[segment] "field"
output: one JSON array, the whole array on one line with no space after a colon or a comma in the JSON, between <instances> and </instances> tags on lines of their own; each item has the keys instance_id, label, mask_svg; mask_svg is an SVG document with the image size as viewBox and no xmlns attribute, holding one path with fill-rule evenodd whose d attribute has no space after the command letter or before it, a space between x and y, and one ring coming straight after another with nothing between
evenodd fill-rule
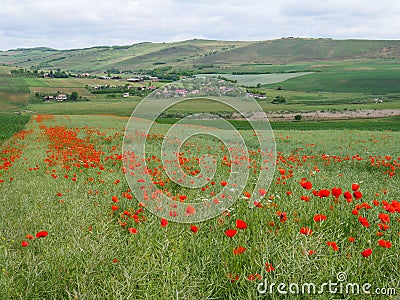
<instances>
[{"instance_id":1,"label":"field","mask_svg":"<svg viewBox=\"0 0 400 300\"><path fill-rule=\"evenodd\" d=\"M263 42L231 42L196 40L177 43L144 43L135 45L59 51L45 48L14 50L0 53L0 61L11 65L103 71L107 68L159 68L172 66L172 70L188 70L197 73L213 73L233 80L242 79L243 93L266 94L266 99L247 98L246 109L255 101L270 117L274 137L265 148L259 144L265 132L254 132L249 122L237 117L231 107L200 96L174 105L156 120L148 132L143 129L149 121L135 117L127 128L130 115L144 98L139 93L123 98L121 90L97 94L89 88L99 85L126 85L126 80L104 80L89 78L46 79L11 75L12 66L0 66L0 275L0 299L331 299L398 299L400 291L400 180L400 98L397 41L342 41L298 39L284 39ZM195 113L217 113L234 126L227 131L225 121L214 119L198 120L184 126L178 124L182 118ZM161 82L156 83L158 95L167 95L162 104L180 97L170 92L182 87L189 90L188 81L170 83L167 90ZM77 93L88 101L42 102L42 94ZM224 87L211 85L223 100L230 99L223 93L232 83L226 82ZM244 138L245 145L230 143L234 132ZM130 148L128 142L145 143L145 148ZM261 127L266 124L255 114L253 124ZM177 137L173 135L176 127L189 135ZM133 90L155 83L134 83ZM212 211L219 213L211 219L205 213ZM238 196L231 206L225 204Z\"/></svg>"},{"instance_id":2,"label":"field","mask_svg":"<svg viewBox=\"0 0 400 300\"><path fill-rule=\"evenodd\" d=\"M0 287L3 299L25 298L106 299L255 299L264 297L257 289L264 281L302 284L310 282L320 287L325 282L338 282L336 275L343 271L347 276L346 283L371 283L371 293L380 288L391 293L400 288L398 279L400 234L398 187L399 132L346 130L274 131L277 147L276 168L270 188L262 192L263 198L252 208L253 179L257 176L257 153L249 149L251 164L250 180L238 201L229 209L216 218L196 224L168 223L150 213L136 201L124 178L124 169L120 154L122 139L127 119L110 116L63 116L37 115L31 119L25 130L17 134L3 145L0 185L3 191L0 201L4 208L1 212L1 272ZM210 181L204 190L179 188L167 180L162 171L152 173L153 180L165 181L158 187L172 197L187 196L187 202L200 197L211 197L222 189L221 182L229 181L228 168L217 143L194 140L186 141L181 151L186 172L199 168L195 160L203 153L214 153L219 163L214 185ZM169 124L154 127L154 138L149 139L151 169L158 170L160 154L156 152L158 140L168 129ZM302 296L311 299L326 299L328 293ZM276 300L279 295L275 290L269 297ZM372 249L372 254L367 257L366 249ZM251 133L241 130L243 136Z\"/></svg>"},{"instance_id":3,"label":"field","mask_svg":"<svg viewBox=\"0 0 400 300\"><path fill-rule=\"evenodd\" d=\"M295 73L287 73L265 74L258 74L242 75L220 74L199 74L195 76L202 77L207 76L216 77L220 76L230 80L236 81L238 85L250 87L259 84L264 85L282 82L295 77L311 74L310 72L299 72Z\"/></svg>"}]
</instances>

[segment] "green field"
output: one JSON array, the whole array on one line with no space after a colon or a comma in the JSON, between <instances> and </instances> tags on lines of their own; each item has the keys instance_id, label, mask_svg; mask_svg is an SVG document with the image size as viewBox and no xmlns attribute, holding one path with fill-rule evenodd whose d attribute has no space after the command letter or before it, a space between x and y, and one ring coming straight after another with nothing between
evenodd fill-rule
<instances>
[{"instance_id":1,"label":"green field","mask_svg":"<svg viewBox=\"0 0 400 300\"><path fill-rule=\"evenodd\" d=\"M271 121L274 137L265 150L247 121L228 119L244 140L247 148L225 145L214 136L222 121L201 120L199 132L210 131L210 135L195 134L170 140L166 138L172 125L188 114L203 112L231 116L233 109L209 99L193 98L170 107L146 133L141 128L147 121L140 119L126 132L129 117L142 98L138 96L123 98L121 92L91 93L90 87L106 84L125 86L127 80L111 81L89 78L50 79L14 76L9 73L14 67L0 66L0 271L0 298L6 300L25 299L299 299L397 299L400 292L400 196L399 177L400 155L400 71L396 51L399 41L335 41L327 39L283 39L263 42L231 42L196 40L174 43L142 43L137 45L68 50L63 51L45 48L12 50L0 53L0 63L22 67L104 72L109 68L130 69L149 69L171 67L168 71L187 70L197 73L213 73L234 80L240 77L242 86L261 86L247 89L251 93L264 93L268 98L257 101L265 112L279 114L323 111L339 115L337 120ZM340 120L341 112L392 110L392 116L381 118ZM322 292L281 295L277 290L279 283L287 285L313 283ZM40 94L67 93L77 92L88 101L44 103ZM339 282L352 285L370 284L370 293L329 292L326 285ZM195 224L191 218L198 212L191 206L204 201L205 207L214 207L221 213L216 217ZM145 142L145 149L122 154L124 141ZM264 162L270 162L271 184L260 188L256 185L268 176L260 176ZM230 207L221 208L218 204L238 192L238 200ZM205 178L204 185L196 187L181 184L187 177L191 183ZM154 200L161 194L173 201L165 206ZM170 170L178 165L186 176L180 179ZM260 285L272 283L271 292L260 293ZM166 157L164 143L173 148L172 159ZM176 214L185 218L186 223L173 222ZM234 183L233 179L246 173L247 179ZM168 215L169 222L151 211ZM224 138L232 133L232 129L221 134ZM134 88L151 83L134 83ZM243 166L240 172L233 170L236 166ZM216 173L209 175L214 164ZM275 99L285 99L276 105Z\"/></svg>"},{"instance_id":2,"label":"green field","mask_svg":"<svg viewBox=\"0 0 400 300\"><path fill-rule=\"evenodd\" d=\"M196 77L218 77L218 76L237 82L238 85L250 87L248 86L255 86L258 84L264 85L269 84L277 83L288 80L288 79L300 76L308 75L313 73L307 72L300 72L296 73L287 73L265 74L256 74L242 75L220 74L197 74Z\"/></svg>"},{"instance_id":3,"label":"green field","mask_svg":"<svg viewBox=\"0 0 400 300\"><path fill-rule=\"evenodd\" d=\"M345 130L274 130L279 155L272 183L259 207L249 208L249 200L242 196L227 213L213 219L196 224L197 232L190 225L171 222L163 228L160 218L141 208L135 198L130 199L119 155L126 119L109 116L43 116L32 118L23 135L17 135L4 144L3 149L11 149L20 155L0 177L2 226L0 230L1 269L0 284L3 299L25 298L30 299L156 299L261 299L265 297L257 291L258 285L266 279L270 282L312 283L319 286L330 280L336 282L339 271L347 274L347 282L361 284L369 282L375 292L375 288L400 289L397 271L399 267L399 225L397 212L389 213L384 208L385 201L399 200L398 174L388 175L393 160L400 156L399 132L388 132ZM351 191L353 183L359 183L363 198L347 203L342 194L337 201L332 195L321 198L303 188L299 182L305 177L312 182L313 190L331 189L335 187ZM203 153L214 153L219 163L223 161L216 148L219 144L211 141L197 144L195 139L186 143L181 150L188 161L184 164L191 170L197 167L196 158ZM215 178L217 184L206 189L178 189L169 183L162 188L170 190L173 195L187 195L189 199L206 196L220 189L219 181L229 177L225 164L221 163ZM158 138L149 140L151 166L158 169ZM389 230L381 231L377 225L380 221L378 214L390 214ZM352 212L360 204L359 213L371 223L370 227L363 227ZM155 137L168 130L167 124L154 128ZM326 291L320 295L308 295L314 299L325 299L330 294ZM230 238L224 233L229 229L237 230L236 235ZM390 242L390 249L378 245L381 239ZM251 175L246 191L251 191L255 174ZM360 252L372 248L372 255L364 258ZM316 214L327 217L322 223L314 221ZM312 229L310 237L301 233L303 227ZM280 299L280 295L275 291L267 296L271 299ZM371 164L371 157L377 162L382 162L379 167ZM374 295L374 299L384 299L389 296ZM43 231L49 234L45 237L35 236ZM256 151L249 156L256 163ZM282 211L288 219L280 222ZM12 152L4 152L6 160ZM242 131L244 137L252 132ZM335 243L336 249L326 243ZM118 202L113 202L113 196L117 197ZM296 299L305 299L300 294Z\"/></svg>"}]
</instances>

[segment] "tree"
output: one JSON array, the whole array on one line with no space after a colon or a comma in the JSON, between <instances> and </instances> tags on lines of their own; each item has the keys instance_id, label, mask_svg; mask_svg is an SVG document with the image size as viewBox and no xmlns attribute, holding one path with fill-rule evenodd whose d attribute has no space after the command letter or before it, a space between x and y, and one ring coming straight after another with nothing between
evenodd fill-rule
<instances>
[{"instance_id":1,"label":"tree","mask_svg":"<svg viewBox=\"0 0 400 300\"><path fill-rule=\"evenodd\" d=\"M72 101L74 101L78 100L79 94L77 92L73 91L71 94L70 99Z\"/></svg>"},{"instance_id":2,"label":"tree","mask_svg":"<svg viewBox=\"0 0 400 300\"><path fill-rule=\"evenodd\" d=\"M294 116L295 121L301 121L302 117L302 115L298 115L300 114Z\"/></svg>"}]
</instances>

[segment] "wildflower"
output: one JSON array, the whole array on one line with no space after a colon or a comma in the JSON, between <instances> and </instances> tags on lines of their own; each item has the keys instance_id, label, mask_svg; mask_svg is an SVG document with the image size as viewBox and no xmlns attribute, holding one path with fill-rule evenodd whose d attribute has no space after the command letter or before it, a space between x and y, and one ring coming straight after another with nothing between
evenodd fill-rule
<instances>
[{"instance_id":1,"label":"wildflower","mask_svg":"<svg viewBox=\"0 0 400 300\"><path fill-rule=\"evenodd\" d=\"M390 222L390 218L388 214L382 213L379 214L379 219L380 219L382 223L388 223Z\"/></svg>"},{"instance_id":2,"label":"wildflower","mask_svg":"<svg viewBox=\"0 0 400 300\"><path fill-rule=\"evenodd\" d=\"M357 191L354 192L353 195L355 199L361 199L362 197L362 193L361 192L357 190Z\"/></svg>"},{"instance_id":3,"label":"wildflower","mask_svg":"<svg viewBox=\"0 0 400 300\"><path fill-rule=\"evenodd\" d=\"M166 227L168 224L168 220L167 220L164 218L162 218L161 221L161 225L162 227Z\"/></svg>"},{"instance_id":4,"label":"wildflower","mask_svg":"<svg viewBox=\"0 0 400 300\"><path fill-rule=\"evenodd\" d=\"M198 227L194 225L190 225L190 229L193 233L197 233L198 229Z\"/></svg>"},{"instance_id":5,"label":"wildflower","mask_svg":"<svg viewBox=\"0 0 400 300\"><path fill-rule=\"evenodd\" d=\"M353 197L351 193L348 191L346 191L343 195L344 197L347 201L349 203L351 202Z\"/></svg>"},{"instance_id":6,"label":"wildflower","mask_svg":"<svg viewBox=\"0 0 400 300\"><path fill-rule=\"evenodd\" d=\"M318 196L321 198L328 197L330 194L330 190L324 189L318 191Z\"/></svg>"},{"instance_id":7,"label":"wildflower","mask_svg":"<svg viewBox=\"0 0 400 300\"><path fill-rule=\"evenodd\" d=\"M236 255L244 253L246 250L247 249L241 246L238 247L233 250L234 255Z\"/></svg>"},{"instance_id":8,"label":"wildflower","mask_svg":"<svg viewBox=\"0 0 400 300\"><path fill-rule=\"evenodd\" d=\"M231 238L236 235L237 231L238 230L233 229L229 229L225 231L225 235Z\"/></svg>"},{"instance_id":9,"label":"wildflower","mask_svg":"<svg viewBox=\"0 0 400 300\"><path fill-rule=\"evenodd\" d=\"M306 227L303 227L300 229L300 233L304 235L310 236L312 234L312 230L311 229Z\"/></svg>"},{"instance_id":10,"label":"wildflower","mask_svg":"<svg viewBox=\"0 0 400 300\"><path fill-rule=\"evenodd\" d=\"M285 222L287 221L287 216L286 212L282 212L280 215L280 222L284 223Z\"/></svg>"},{"instance_id":11,"label":"wildflower","mask_svg":"<svg viewBox=\"0 0 400 300\"><path fill-rule=\"evenodd\" d=\"M341 188L337 188L335 187L331 189L331 191L332 195L336 198L340 198L338 197L342 194L342 190Z\"/></svg>"},{"instance_id":12,"label":"wildflower","mask_svg":"<svg viewBox=\"0 0 400 300\"><path fill-rule=\"evenodd\" d=\"M368 248L364 250L361 252L362 257L363 256L364 257L369 257L372 253L372 249L370 248Z\"/></svg>"},{"instance_id":13,"label":"wildflower","mask_svg":"<svg viewBox=\"0 0 400 300\"><path fill-rule=\"evenodd\" d=\"M360 215L358 219L359 221L363 226L367 228L371 226L370 225L367 219L361 216Z\"/></svg>"},{"instance_id":14,"label":"wildflower","mask_svg":"<svg viewBox=\"0 0 400 300\"><path fill-rule=\"evenodd\" d=\"M188 215L191 215L195 213L196 211L194 207L190 205L188 205L185 211Z\"/></svg>"},{"instance_id":15,"label":"wildflower","mask_svg":"<svg viewBox=\"0 0 400 300\"><path fill-rule=\"evenodd\" d=\"M48 234L48 232L46 231L40 231L36 233L36 237L38 238L42 238L47 236Z\"/></svg>"},{"instance_id":16,"label":"wildflower","mask_svg":"<svg viewBox=\"0 0 400 300\"><path fill-rule=\"evenodd\" d=\"M271 272L275 270L276 269L272 266L273 265L269 263L265 263L266 268L266 272Z\"/></svg>"},{"instance_id":17,"label":"wildflower","mask_svg":"<svg viewBox=\"0 0 400 300\"><path fill-rule=\"evenodd\" d=\"M239 229L246 229L247 227L247 223L244 221L239 219L237 220L236 221L236 227Z\"/></svg>"},{"instance_id":18,"label":"wildflower","mask_svg":"<svg viewBox=\"0 0 400 300\"><path fill-rule=\"evenodd\" d=\"M313 219L314 219L315 222L319 222L324 221L328 218L324 215L322 214L316 214Z\"/></svg>"},{"instance_id":19,"label":"wildflower","mask_svg":"<svg viewBox=\"0 0 400 300\"><path fill-rule=\"evenodd\" d=\"M326 242L327 245L331 247L333 247L331 248L335 251L338 251L339 249L336 242Z\"/></svg>"},{"instance_id":20,"label":"wildflower","mask_svg":"<svg viewBox=\"0 0 400 300\"><path fill-rule=\"evenodd\" d=\"M30 243L26 241L22 241L21 243L22 247L27 247L29 244Z\"/></svg>"},{"instance_id":21,"label":"wildflower","mask_svg":"<svg viewBox=\"0 0 400 300\"><path fill-rule=\"evenodd\" d=\"M382 247L386 248L390 248L392 245L390 241L388 241L381 239L382 240L378 240L378 244Z\"/></svg>"},{"instance_id":22,"label":"wildflower","mask_svg":"<svg viewBox=\"0 0 400 300\"><path fill-rule=\"evenodd\" d=\"M135 228L128 228L128 232L130 232L131 234L135 234L139 231Z\"/></svg>"}]
</instances>

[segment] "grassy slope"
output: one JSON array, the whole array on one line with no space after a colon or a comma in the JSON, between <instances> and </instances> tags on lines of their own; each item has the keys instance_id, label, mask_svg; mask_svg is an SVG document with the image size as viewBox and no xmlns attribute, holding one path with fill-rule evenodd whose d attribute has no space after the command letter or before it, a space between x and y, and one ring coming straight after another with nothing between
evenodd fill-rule
<instances>
[{"instance_id":1,"label":"grassy slope","mask_svg":"<svg viewBox=\"0 0 400 300\"><path fill-rule=\"evenodd\" d=\"M63 51L45 48L23 49L8 51L0 53L0 63L4 63L22 67L38 66L44 68L61 68L67 70L84 71L103 70L107 68L116 67L123 69L154 68L153 62L163 62L181 68L192 68L200 65L221 64L225 66L236 66L248 63L272 63L277 64L304 61L310 61L333 60L349 58L364 58L379 57L384 58L399 57L400 41L343 40L317 39L281 39L272 41L252 42L245 42L198 40L193 40L171 43L142 43L129 46L102 47L68 50Z\"/></svg>"}]
</instances>

